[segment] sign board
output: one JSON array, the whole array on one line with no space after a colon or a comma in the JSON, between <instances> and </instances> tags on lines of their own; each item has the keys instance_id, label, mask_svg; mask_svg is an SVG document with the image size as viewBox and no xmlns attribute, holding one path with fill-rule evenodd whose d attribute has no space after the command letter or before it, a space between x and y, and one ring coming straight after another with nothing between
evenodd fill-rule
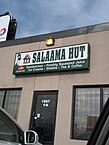
<instances>
[{"instance_id":1,"label":"sign board","mask_svg":"<svg viewBox=\"0 0 109 145\"><path fill-rule=\"evenodd\" d=\"M10 16L8 15L4 15L6 16L1 16L0 19L0 42L5 41L6 41L8 30L10 20Z\"/></svg>"},{"instance_id":2,"label":"sign board","mask_svg":"<svg viewBox=\"0 0 109 145\"><path fill-rule=\"evenodd\" d=\"M80 70L89 69L89 45L87 42L86 44L82 44L69 46L65 47L50 49L36 51L28 52L22 52L16 53L15 58L14 66L13 70L13 74L15 75L26 74L40 73L45 72L56 72L63 71L76 70Z\"/></svg>"}]
</instances>

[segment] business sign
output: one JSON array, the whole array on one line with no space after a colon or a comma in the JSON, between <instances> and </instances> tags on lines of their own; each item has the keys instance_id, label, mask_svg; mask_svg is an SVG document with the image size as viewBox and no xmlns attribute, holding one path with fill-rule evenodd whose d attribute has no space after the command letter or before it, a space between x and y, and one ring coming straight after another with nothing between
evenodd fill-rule
<instances>
[{"instance_id":1,"label":"business sign","mask_svg":"<svg viewBox=\"0 0 109 145\"><path fill-rule=\"evenodd\" d=\"M84 44L76 45L64 47L52 49L42 50L38 51L26 52L22 52L16 53L15 58L14 66L13 70L13 74L16 75L25 74L38 73L47 72L51 72L75 70L80 70L89 69L89 47L88 43Z\"/></svg>"},{"instance_id":2,"label":"business sign","mask_svg":"<svg viewBox=\"0 0 109 145\"><path fill-rule=\"evenodd\" d=\"M0 19L0 42L5 41L6 41L8 30L10 20L10 16L8 15L4 15L6 16L1 16Z\"/></svg>"}]
</instances>

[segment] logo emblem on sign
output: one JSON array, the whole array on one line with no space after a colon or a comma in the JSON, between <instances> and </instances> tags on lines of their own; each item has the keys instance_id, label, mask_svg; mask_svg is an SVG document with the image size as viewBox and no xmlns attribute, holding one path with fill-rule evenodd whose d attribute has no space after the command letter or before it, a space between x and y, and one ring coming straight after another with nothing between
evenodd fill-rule
<instances>
[{"instance_id":1,"label":"logo emblem on sign","mask_svg":"<svg viewBox=\"0 0 109 145\"><path fill-rule=\"evenodd\" d=\"M0 31L0 36L4 35L6 31L6 28L2 28Z\"/></svg>"}]
</instances>

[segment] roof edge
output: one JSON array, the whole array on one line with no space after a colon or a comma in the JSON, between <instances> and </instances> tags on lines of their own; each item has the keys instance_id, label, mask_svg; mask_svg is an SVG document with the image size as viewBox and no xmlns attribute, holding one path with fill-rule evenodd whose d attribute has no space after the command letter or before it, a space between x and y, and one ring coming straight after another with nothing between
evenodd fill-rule
<instances>
[{"instance_id":1,"label":"roof edge","mask_svg":"<svg viewBox=\"0 0 109 145\"><path fill-rule=\"evenodd\" d=\"M98 32L105 31L109 30L109 22L105 23L102 23L94 25L87 26L78 28L72 29L61 31L55 32L44 34L33 36L24 38L20 38L13 40L9 40L2 42L0 42L0 48L2 47L6 47L11 46L24 44L38 42L43 41L50 37L54 37L52 38L56 39L68 37L80 35L92 33Z\"/></svg>"}]
</instances>

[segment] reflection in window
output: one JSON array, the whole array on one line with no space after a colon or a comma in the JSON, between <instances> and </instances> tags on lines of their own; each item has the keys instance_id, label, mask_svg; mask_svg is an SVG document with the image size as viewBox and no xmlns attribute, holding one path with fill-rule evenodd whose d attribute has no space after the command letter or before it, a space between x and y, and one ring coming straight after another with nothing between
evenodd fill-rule
<instances>
[{"instance_id":1,"label":"reflection in window","mask_svg":"<svg viewBox=\"0 0 109 145\"><path fill-rule=\"evenodd\" d=\"M4 97L5 91L0 91L0 106L2 106Z\"/></svg>"},{"instance_id":2,"label":"reflection in window","mask_svg":"<svg viewBox=\"0 0 109 145\"><path fill-rule=\"evenodd\" d=\"M103 88L103 105L104 105L106 101L109 96L109 88Z\"/></svg>"},{"instance_id":3,"label":"reflection in window","mask_svg":"<svg viewBox=\"0 0 109 145\"><path fill-rule=\"evenodd\" d=\"M16 126L8 117L4 115L2 111L0 111L0 140L11 142L16 142L17 144L18 140L18 134Z\"/></svg>"},{"instance_id":4,"label":"reflection in window","mask_svg":"<svg viewBox=\"0 0 109 145\"><path fill-rule=\"evenodd\" d=\"M21 90L17 89L19 90L0 90L0 106L2 107L10 114L17 120L18 113L19 107L20 102Z\"/></svg>"},{"instance_id":5,"label":"reflection in window","mask_svg":"<svg viewBox=\"0 0 109 145\"><path fill-rule=\"evenodd\" d=\"M87 87L82 88L78 87L80 88L75 88L75 109L74 115L75 113L74 119L73 138L80 139L88 139L92 131L98 117L100 113L100 110L103 106L103 102L104 102L104 104L109 96L109 88L96 87L88 88L90 87L86 88ZM102 102L101 101L102 99L104 101ZM99 105L102 104L102 106Z\"/></svg>"}]
</instances>

